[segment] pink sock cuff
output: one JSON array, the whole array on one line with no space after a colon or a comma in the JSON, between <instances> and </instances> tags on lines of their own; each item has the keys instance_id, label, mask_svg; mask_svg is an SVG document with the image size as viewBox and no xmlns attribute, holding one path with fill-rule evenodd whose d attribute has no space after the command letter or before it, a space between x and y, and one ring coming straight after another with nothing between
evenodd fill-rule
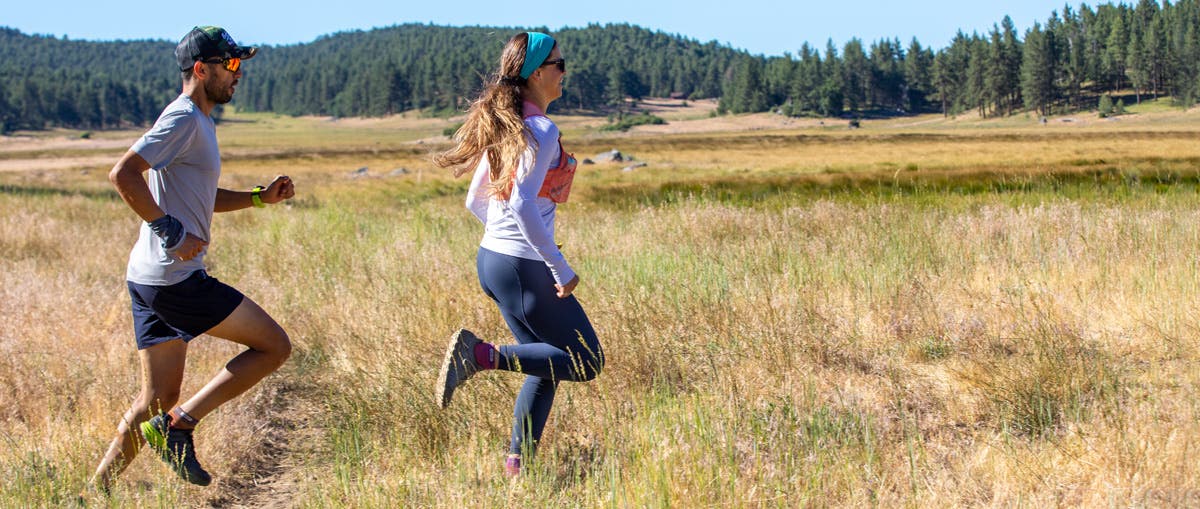
<instances>
[{"instance_id":1,"label":"pink sock cuff","mask_svg":"<svg viewBox=\"0 0 1200 509\"><path fill-rule=\"evenodd\" d=\"M497 350L490 344L485 342L481 342L474 347L474 354L476 362L485 369L495 369L497 364L496 355Z\"/></svg>"}]
</instances>

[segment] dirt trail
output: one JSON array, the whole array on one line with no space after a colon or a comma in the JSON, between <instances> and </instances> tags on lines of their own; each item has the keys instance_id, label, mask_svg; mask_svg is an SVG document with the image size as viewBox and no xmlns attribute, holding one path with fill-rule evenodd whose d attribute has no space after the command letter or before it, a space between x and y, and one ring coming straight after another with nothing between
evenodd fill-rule
<instances>
[{"instance_id":1,"label":"dirt trail","mask_svg":"<svg viewBox=\"0 0 1200 509\"><path fill-rule=\"evenodd\" d=\"M256 424L252 426L251 436L247 437L248 446L241 451L228 474L223 476L212 497L206 501L209 507L227 508L277 509L293 507L302 482L300 464L304 455L304 444L319 443L319 430L309 426L314 409L305 395L310 389L285 378L277 384L263 388L254 394L248 406L252 409L248 419Z\"/></svg>"}]
</instances>

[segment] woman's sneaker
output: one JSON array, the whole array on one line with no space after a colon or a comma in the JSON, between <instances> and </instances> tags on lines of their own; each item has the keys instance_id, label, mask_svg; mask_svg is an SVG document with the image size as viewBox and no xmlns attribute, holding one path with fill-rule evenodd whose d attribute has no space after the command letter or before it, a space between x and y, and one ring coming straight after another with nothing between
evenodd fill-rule
<instances>
[{"instance_id":1,"label":"woman's sneaker","mask_svg":"<svg viewBox=\"0 0 1200 509\"><path fill-rule=\"evenodd\" d=\"M435 388L436 396L442 408L446 408L449 404L455 389L479 371L481 367L476 360L474 352L476 346L482 342L472 333L464 329L460 329L450 339Z\"/></svg>"},{"instance_id":2,"label":"woman's sneaker","mask_svg":"<svg viewBox=\"0 0 1200 509\"><path fill-rule=\"evenodd\" d=\"M140 429L148 444L172 469L179 477L190 483L202 486L208 486L211 482L211 477L202 467L196 458L193 440L193 429L170 428L169 424L170 418L167 413L162 413L141 424Z\"/></svg>"}]
</instances>

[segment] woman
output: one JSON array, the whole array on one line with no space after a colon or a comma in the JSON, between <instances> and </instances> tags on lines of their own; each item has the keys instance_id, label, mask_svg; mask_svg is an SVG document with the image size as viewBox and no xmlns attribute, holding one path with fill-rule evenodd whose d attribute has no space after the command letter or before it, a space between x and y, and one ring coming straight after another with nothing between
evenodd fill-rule
<instances>
[{"instance_id":1,"label":"woman","mask_svg":"<svg viewBox=\"0 0 1200 509\"><path fill-rule=\"evenodd\" d=\"M555 207L567 199L575 169L575 159L561 148L558 129L544 113L551 102L561 96L566 63L554 39L544 33L526 32L515 35L505 44L498 70L468 112L466 121L455 135L456 146L434 158L438 166L453 168L456 176L475 170L465 205L486 227L477 256L477 273L484 293L495 301L518 344L498 347L477 339L470 331L460 330L451 337L436 387L437 397L444 409L449 403L455 388L481 370L495 369L525 373L527 378L516 400L510 450L504 469L510 476L520 473L522 455L532 456L541 437L559 381L588 381L599 375L604 359L598 339L583 309L572 294L580 280L568 264L554 240Z\"/></svg>"}]
</instances>

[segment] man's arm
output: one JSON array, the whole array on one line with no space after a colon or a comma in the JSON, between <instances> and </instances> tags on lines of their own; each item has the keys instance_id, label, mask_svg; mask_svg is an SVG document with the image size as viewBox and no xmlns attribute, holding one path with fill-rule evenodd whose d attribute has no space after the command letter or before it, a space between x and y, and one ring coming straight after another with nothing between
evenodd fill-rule
<instances>
[{"instance_id":1,"label":"man's arm","mask_svg":"<svg viewBox=\"0 0 1200 509\"><path fill-rule=\"evenodd\" d=\"M182 233L182 238L170 246L164 245L168 252L182 260L189 260L197 255L207 243L182 229L177 220L165 217L165 213L154 200L143 174L150 169L150 164L139 154L131 150L123 156L109 173L109 179L121 197L142 220L151 223L151 229L165 241L169 236L170 227L167 222L173 222L176 229Z\"/></svg>"},{"instance_id":2,"label":"man's arm","mask_svg":"<svg viewBox=\"0 0 1200 509\"><path fill-rule=\"evenodd\" d=\"M226 212L244 209L254 206L251 191L234 191L218 188L214 206L214 212ZM288 176L278 176L272 183L260 192L259 197L264 204L273 204L294 197L294 185Z\"/></svg>"},{"instance_id":3,"label":"man's arm","mask_svg":"<svg viewBox=\"0 0 1200 509\"><path fill-rule=\"evenodd\" d=\"M165 213L154 200L143 174L150 169L150 164L136 152L130 150L122 157L109 173L108 178L124 201L133 209L135 213L145 221L150 222L162 217Z\"/></svg>"}]
</instances>

